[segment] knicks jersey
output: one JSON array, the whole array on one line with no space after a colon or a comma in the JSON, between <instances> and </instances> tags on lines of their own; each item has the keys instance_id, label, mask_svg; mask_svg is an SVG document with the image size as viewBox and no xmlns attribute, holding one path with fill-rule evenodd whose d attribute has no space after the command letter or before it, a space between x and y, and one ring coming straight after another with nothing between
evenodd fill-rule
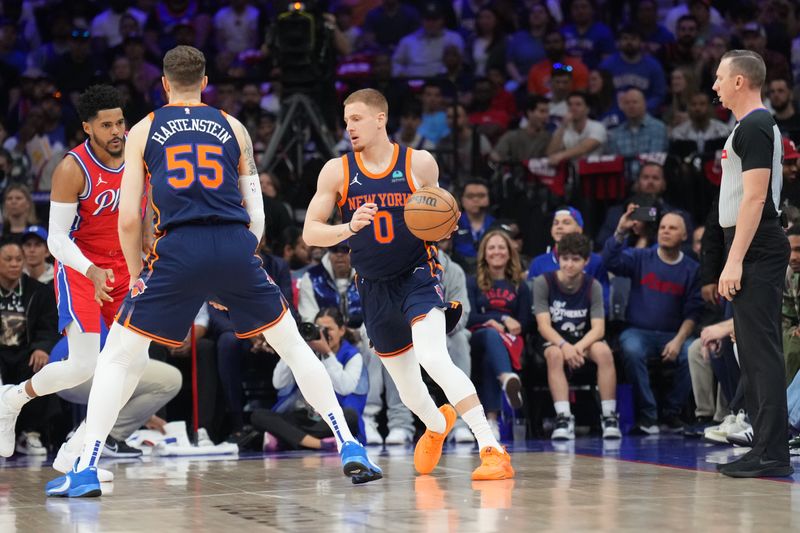
<instances>
[{"instance_id":1,"label":"knicks jersey","mask_svg":"<svg viewBox=\"0 0 800 533\"><path fill-rule=\"evenodd\" d=\"M411 271L431 258L433 248L427 248L425 243L411 233L406 226L404 219L404 207L408 198L416 191L411 174L411 159L412 149L394 144L393 160L389 167L382 174L373 174L367 171L361 161L360 154L351 152L342 157L344 180L341 198L338 203L344 223L348 223L359 206L365 203L376 203L378 208L373 223L349 238L348 242L351 249L351 264L360 277L375 280L394 277Z\"/></svg>"},{"instance_id":2,"label":"knicks jersey","mask_svg":"<svg viewBox=\"0 0 800 533\"><path fill-rule=\"evenodd\" d=\"M114 255L121 251L118 234L117 225L120 185L125 164L115 169L104 166L93 152L89 139L69 151L65 157L73 157L81 169L86 182L83 192L79 197L77 216L71 230L70 236L79 248L83 251L95 252L104 255Z\"/></svg>"},{"instance_id":3,"label":"knicks jersey","mask_svg":"<svg viewBox=\"0 0 800 533\"><path fill-rule=\"evenodd\" d=\"M250 219L242 203L242 196L238 187L240 147L224 112L202 104L169 104L150 114L152 121L144 152L144 159L150 182L155 220L155 232L159 234L171 227L187 224L249 223Z\"/></svg>"}]
</instances>

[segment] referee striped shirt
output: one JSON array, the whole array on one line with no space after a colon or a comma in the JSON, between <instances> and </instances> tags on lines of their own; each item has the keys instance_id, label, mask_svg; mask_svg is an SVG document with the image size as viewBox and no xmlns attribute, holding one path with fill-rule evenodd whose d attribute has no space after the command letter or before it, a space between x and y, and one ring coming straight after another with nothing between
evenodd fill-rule
<instances>
[{"instance_id":1,"label":"referee striped shirt","mask_svg":"<svg viewBox=\"0 0 800 533\"><path fill-rule=\"evenodd\" d=\"M783 151L781 135L775 120L768 110L760 108L750 112L739 121L727 139L721 157L722 175L719 202L719 222L721 227L728 228L735 226L743 197L743 172L755 169L770 169L770 183L761 219L778 218L782 183L782 165Z\"/></svg>"}]
</instances>

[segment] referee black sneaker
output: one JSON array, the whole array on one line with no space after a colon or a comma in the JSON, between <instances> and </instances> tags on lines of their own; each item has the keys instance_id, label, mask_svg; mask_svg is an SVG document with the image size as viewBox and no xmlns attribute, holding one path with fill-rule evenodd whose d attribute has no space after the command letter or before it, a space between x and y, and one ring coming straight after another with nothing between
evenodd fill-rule
<instances>
[{"instance_id":1,"label":"referee black sneaker","mask_svg":"<svg viewBox=\"0 0 800 533\"><path fill-rule=\"evenodd\" d=\"M118 441L109 435L106 440L103 452L103 455L110 458L137 458L141 456L143 452L140 449L129 446L125 441Z\"/></svg>"}]
</instances>

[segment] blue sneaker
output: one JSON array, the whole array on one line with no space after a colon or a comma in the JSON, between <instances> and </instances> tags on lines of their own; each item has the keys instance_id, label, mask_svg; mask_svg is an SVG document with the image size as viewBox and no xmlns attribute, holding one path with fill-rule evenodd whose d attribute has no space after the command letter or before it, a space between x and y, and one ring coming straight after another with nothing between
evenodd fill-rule
<instances>
[{"instance_id":1,"label":"blue sneaker","mask_svg":"<svg viewBox=\"0 0 800 533\"><path fill-rule=\"evenodd\" d=\"M47 496L58 497L68 497L72 498L83 497L99 497L102 493L97 475L97 467L90 467L78 472L72 470L63 476L61 476L47 483L45 492Z\"/></svg>"},{"instance_id":2,"label":"blue sneaker","mask_svg":"<svg viewBox=\"0 0 800 533\"><path fill-rule=\"evenodd\" d=\"M370 460L364 447L359 443L352 441L348 441L343 444L340 452L344 474L351 478L353 484L359 484L377 480L382 478L382 470Z\"/></svg>"}]
</instances>

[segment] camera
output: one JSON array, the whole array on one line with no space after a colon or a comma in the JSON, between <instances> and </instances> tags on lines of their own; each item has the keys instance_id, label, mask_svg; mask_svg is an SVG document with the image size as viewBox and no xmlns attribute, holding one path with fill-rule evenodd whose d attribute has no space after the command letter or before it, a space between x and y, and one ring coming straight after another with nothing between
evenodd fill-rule
<instances>
[{"instance_id":1,"label":"camera","mask_svg":"<svg viewBox=\"0 0 800 533\"><path fill-rule=\"evenodd\" d=\"M307 0L303 2L289 2L287 9L278 15L271 40L276 53L277 64L281 69L284 92L305 92L319 84L320 80L332 75L335 68L335 53L333 49L333 31L324 23L323 10L314 0Z\"/></svg>"},{"instance_id":2,"label":"camera","mask_svg":"<svg viewBox=\"0 0 800 533\"><path fill-rule=\"evenodd\" d=\"M315 324L310 322L301 322L298 326L298 330L304 341L308 342L321 339L323 334L325 336L325 340L329 342L330 340L326 330L323 330Z\"/></svg>"}]
</instances>

